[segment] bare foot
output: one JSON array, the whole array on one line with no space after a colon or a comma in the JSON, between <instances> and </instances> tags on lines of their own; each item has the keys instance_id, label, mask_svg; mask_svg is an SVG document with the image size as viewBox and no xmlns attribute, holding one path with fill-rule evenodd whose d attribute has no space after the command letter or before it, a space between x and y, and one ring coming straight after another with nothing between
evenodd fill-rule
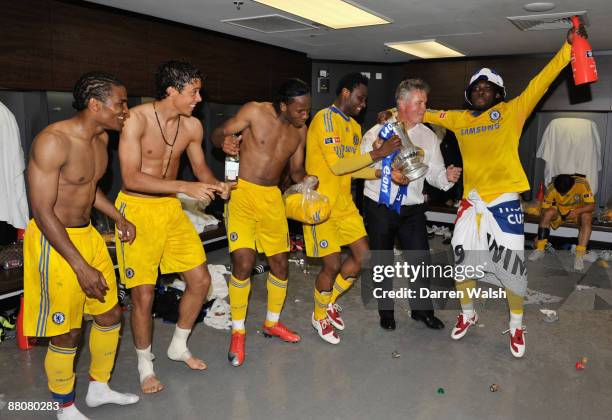
<instances>
[{"instance_id":1,"label":"bare foot","mask_svg":"<svg viewBox=\"0 0 612 420\"><path fill-rule=\"evenodd\" d=\"M206 370L208 367L204 361L199 359L196 357L191 356L189 359L185 360L185 362L191 369L196 370Z\"/></svg>"},{"instance_id":2,"label":"bare foot","mask_svg":"<svg viewBox=\"0 0 612 420\"><path fill-rule=\"evenodd\" d=\"M192 356L185 360L185 362L191 369L196 370L206 370L207 368L207 364L203 361L202 360Z\"/></svg>"},{"instance_id":3,"label":"bare foot","mask_svg":"<svg viewBox=\"0 0 612 420\"><path fill-rule=\"evenodd\" d=\"M207 366L205 362L193 356L189 350L187 349L178 354L171 344L170 348L168 350L167 355L171 360L184 362L187 366L193 370L206 370Z\"/></svg>"},{"instance_id":4,"label":"bare foot","mask_svg":"<svg viewBox=\"0 0 612 420\"><path fill-rule=\"evenodd\" d=\"M157 377L154 375L150 375L145 378L141 383L141 388L144 394L151 394L156 393L164 389L164 387Z\"/></svg>"}]
</instances>

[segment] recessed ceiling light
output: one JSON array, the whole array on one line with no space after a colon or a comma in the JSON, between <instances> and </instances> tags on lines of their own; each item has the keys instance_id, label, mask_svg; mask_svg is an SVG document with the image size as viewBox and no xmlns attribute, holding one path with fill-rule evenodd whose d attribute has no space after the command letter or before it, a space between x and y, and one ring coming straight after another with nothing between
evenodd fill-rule
<instances>
[{"instance_id":1,"label":"recessed ceiling light","mask_svg":"<svg viewBox=\"0 0 612 420\"><path fill-rule=\"evenodd\" d=\"M389 19L375 14L351 1L335 0L254 0L254 1L321 24L334 29L340 29L364 26L387 24L393 22Z\"/></svg>"},{"instance_id":2,"label":"recessed ceiling light","mask_svg":"<svg viewBox=\"0 0 612 420\"><path fill-rule=\"evenodd\" d=\"M553 3L549 2L534 2L536 3L531 3L523 5L523 9L530 12L542 12L551 10L555 8L557 6Z\"/></svg>"},{"instance_id":3,"label":"recessed ceiling light","mask_svg":"<svg viewBox=\"0 0 612 420\"><path fill-rule=\"evenodd\" d=\"M425 40L407 41L385 43L386 46L417 57L425 59L438 58L460 57L465 56L464 54L440 43L434 39L429 39Z\"/></svg>"}]
</instances>

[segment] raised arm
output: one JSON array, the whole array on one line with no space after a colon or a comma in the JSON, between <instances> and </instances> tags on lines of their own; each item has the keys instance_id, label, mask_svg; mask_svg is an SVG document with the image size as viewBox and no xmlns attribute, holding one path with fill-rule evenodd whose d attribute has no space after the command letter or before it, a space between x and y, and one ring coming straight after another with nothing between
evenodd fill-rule
<instances>
[{"instance_id":1,"label":"raised arm","mask_svg":"<svg viewBox=\"0 0 612 420\"><path fill-rule=\"evenodd\" d=\"M249 102L240 108L236 116L228 119L220 126L215 129L212 134L211 139L216 148L222 148L224 152L230 155L237 155L239 151L239 147L241 138L238 134L248 127L249 127L257 111L258 104L255 102Z\"/></svg>"},{"instance_id":2,"label":"raised arm","mask_svg":"<svg viewBox=\"0 0 612 420\"><path fill-rule=\"evenodd\" d=\"M88 264L69 238L65 226L55 213L54 209L58 195L60 171L62 166L67 162L69 142L60 136L43 131L33 142L28 168L28 195L34 219L41 232L51 245L68 263L75 273L82 289L88 297L104 300L104 296L108 287L102 275Z\"/></svg>"},{"instance_id":3,"label":"raised arm","mask_svg":"<svg viewBox=\"0 0 612 420\"><path fill-rule=\"evenodd\" d=\"M570 61L571 47L569 43L565 42L562 47L553 58L529 83L526 89L516 98L509 102L511 105L515 106L521 117L521 121L526 120L537 104L547 91L552 82L556 79L559 74L567 65Z\"/></svg>"}]
</instances>

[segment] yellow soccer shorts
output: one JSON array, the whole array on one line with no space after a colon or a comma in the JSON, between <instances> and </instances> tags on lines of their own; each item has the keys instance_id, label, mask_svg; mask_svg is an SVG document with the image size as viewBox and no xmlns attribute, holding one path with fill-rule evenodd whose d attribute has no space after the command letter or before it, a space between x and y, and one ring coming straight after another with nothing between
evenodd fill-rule
<instances>
[{"instance_id":1,"label":"yellow soccer shorts","mask_svg":"<svg viewBox=\"0 0 612 420\"><path fill-rule=\"evenodd\" d=\"M231 196L225 211L226 226L230 253L241 248L247 248L262 252L267 256L271 256L289 251L290 245L288 227L284 204L280 190L274 186L262 186L239 179L235 189L231 191Z\"/></svg>"},{"instance_id":2,"label":"yellow soccer shorts","mask_svg":"<svg viewBox=\"0 0 612 420\"><path fill-rule=\"evenodd\" d=\"M110 310L118 303L116 278L113 265L104 240L98 232L90 225L80 228L66 228L69 238L88 264L102 273L108 286L104 301L88 298L83 291L72 268L66 261L51 245L39 229L33 219L27 225L24 242L24 336L51 337L67 333L71 330L81 328L83 314L100 315Z\"/></svg>"},{"instance_id":3,"label":"yellow soccer shorts","mask_svg":"<svg viewBox=\"0 0 612 420\"><path fill-rule=\"evenodd\" d=\"M572 216L569 216L569 214L573 208L571 207L565 207L561 208L557 207L552 207L557 210L557 214L554 219L552 219L550 223L550 227L555 230L559 228L563 223L577 223L576 218Z\"/></svg>"},{"instance_id":4,"label":"yellow soccer shorts","mask_svg":"<svg viewBox=\"0 0 612 420\"><path fill-rule=\"evenodd\" d=\"M556 217L550 221L550 227L555 230L559 228L563 223L575 223L576 219L572 217L562 217L559 212Z\"/></svg>"},{"instance_id":5,"label":"yellow soccer shorts","mask_svg":"<svg viewBox=\"0 0 612 420\"><path fill-rule=\"evenodd\" d=\"M351 196L339 196L332 208L330 216L328 220L322 223L315 225L303 225L304 238L307 256L312 257L322 257L333 253L340 252L342 246L350 244L362 238L367 236L362 217L356 207Z\"/></svg>"},{"instance_id":6,"label":"yellow soccer shorts","mask_svg":"<svg viewBox=\"0 0 612 420\"><path fill-rule=\"evenodd\" d=\"M205 263L206 258L202 243L197 232L182 208L179 200L174 197L137 197L120 192L114 204L121 214L136 227L136 238L132 244L120 241L116 231L117 260L120 270L121 281L129 288L144 285L155 285L158 277L158 267L162 274L171 273L179 273L187 271Z\"/></svg>"}]
</instances>

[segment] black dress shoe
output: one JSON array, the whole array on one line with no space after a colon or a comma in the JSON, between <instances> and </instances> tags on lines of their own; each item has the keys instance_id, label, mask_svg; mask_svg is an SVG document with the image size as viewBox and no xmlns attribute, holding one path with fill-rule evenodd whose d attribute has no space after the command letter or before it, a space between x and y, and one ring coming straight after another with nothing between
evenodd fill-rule
<instances>
[{"instance_id":1,"label":"black dress shoe","mask_svg":"<svg viewBox=\"0 0 612 420\"><path fill-rule=\"evenodd\" d=\"M396 328L396 323L394 317L394 311L390 310L379 310L380 320L380 327L386 330L395 330Z\"/></svg>"},{"instance_id":2,"label":"black dress shoe","mask_svg":"<svg viewBox=\"0 0 612 420\"><path fill-rule=\"evenodd\" d=\"M434 316L433 312L425 311L411 311L411 318L417 321L422 321L428 328L433 329L444 329L444 323L436 317Z\"/></svg>"}]
</instances>

